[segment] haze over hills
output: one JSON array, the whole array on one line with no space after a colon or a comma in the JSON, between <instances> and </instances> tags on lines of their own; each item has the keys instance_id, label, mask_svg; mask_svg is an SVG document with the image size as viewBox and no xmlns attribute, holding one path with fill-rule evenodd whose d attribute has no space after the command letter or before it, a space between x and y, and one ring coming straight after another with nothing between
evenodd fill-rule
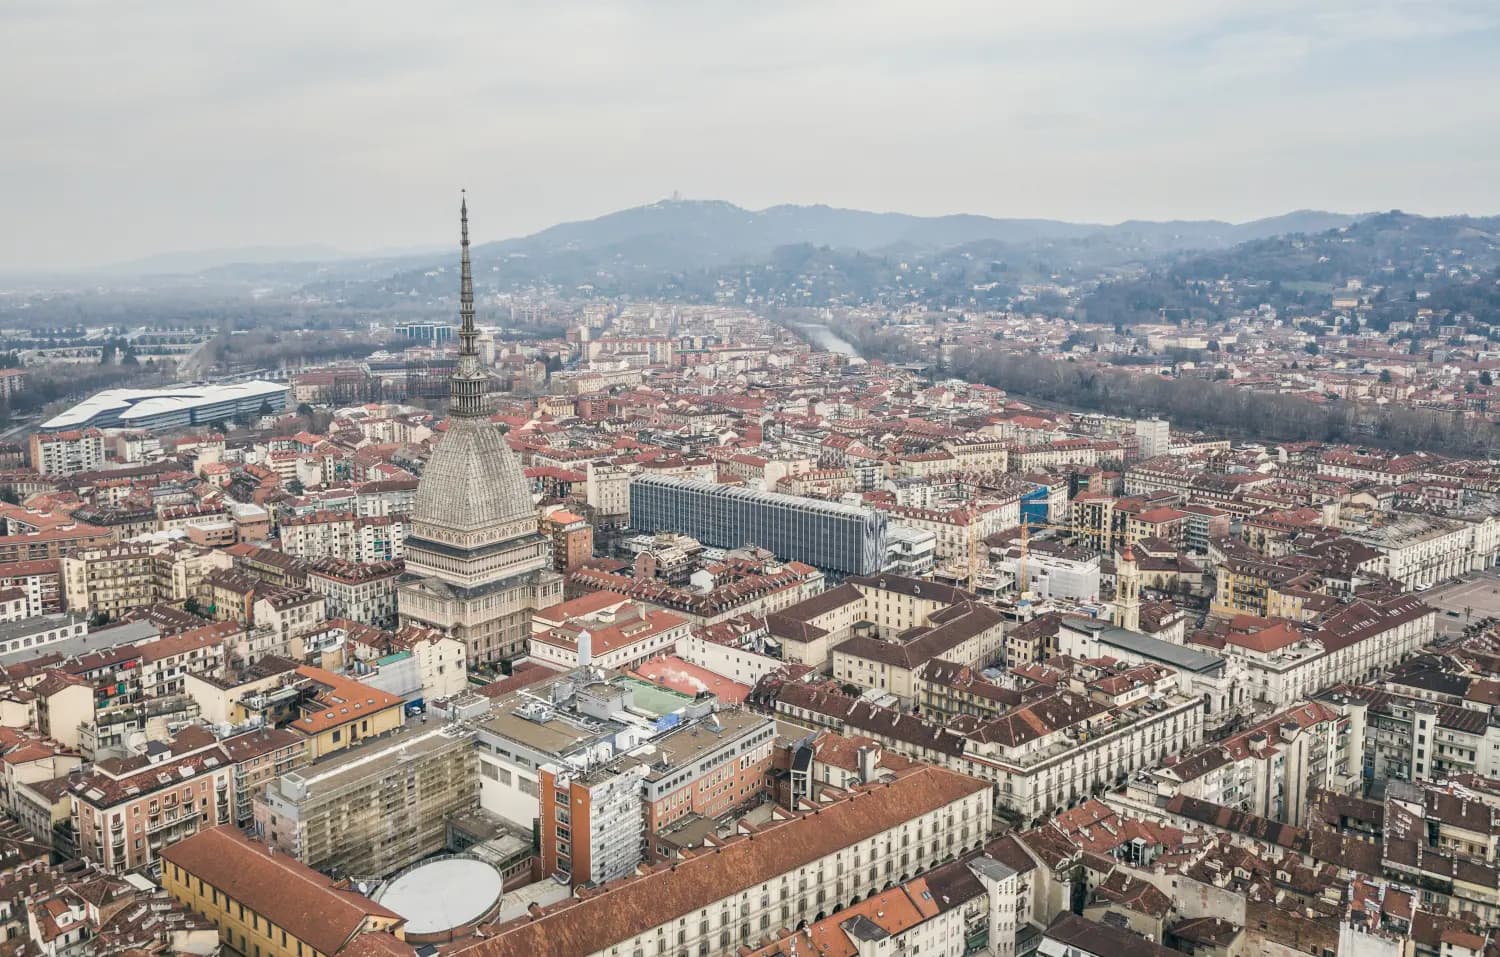
<instances>
[{"instance_id":1,"label":"haze over hills","mask_svg":"<svg viewBox=\"0 0 1500 957\"><path fill-rule=\"evenodd\" d=\"M476 281L502 289L537 285L609 295L712 296L723 275L777 267L789 261L835 273L881 273L830 287L833 296L862 295L869 289L897 284L887 273L907 260L948 260L955 268L943 270L954 278L974 278L971 263L998 260L1017 265L1005 278L1017 282L1064 273L1093 276L1098 270L1144 265L1185 251L1223 249L1245 241L1291 232L1327 230L1357 221L1356 215L1305 210L1243 224L1214 221L1131 222L1107 225L1036 219L1006 219L966 214L932 217L810 206L778 206L754 212L723 201L670 200L624 210L589 220L560 224L525 237L475 244ZM404 258L376 264L354 260L307 272L308 294L375 306L386 296L443 296L443 270L451 266L451 255ZM474 210L476 234L484 235L484 216ZM890 263L869 263L871 256L892 258ZM386 279L374 279L385 268Z\"/></svg>"},{"instance_id":2,"label":"haze over hills","mask_svg":"<svg viewBox=\"0 0 1500 957\"><path fill-rule=\"evenodd\" d=\"M1358 216L1306 210L1240 224L1213 220L1160 222L1137 220L1111 225L962 214L927 216L813 206L781 205L754 211L717 200L667 200L583 220L559 224L527 236L475 244L476 259L555 258L565 272L585 260L616 261L653 269L685 270L762 259L779 247L801 244L861 251L936 250L980 241L1022 245L1091 240L1151 252L1221 249L1244 241L1292 232L1316 231L1346 225ZM446 249L385 250L361 253L312 244L165 252L88 271L103 277L202 275L232 280L307 281L332 275L368 279L383 269L387 274L444 266L451 257ZM483 236L486 224L503 225L504 211L475 209L476 234Z\"/></svg>"},{"instance_id":3,"label":"haze over hills","mask_svg":"<svg viewBox=\"0 0 1500 957\"><path fill-rule=\"evenodd\" d=\"M1078 290L1075 308L1096 321L1127 324L1165 315L1217 319L1247 307L1314 306L1350 280L1392 288L1392 295L1431 297L1456 309L1489 309L1493 284L1481 280L1500 264L1500 218L1426 217L1398 212L1355 215L1306 210L1240 224L1217 221L1131 221L1110 225L958 214L934 217L811 206L777 206L755 212L726 202L669 200L557 225L525 237L478 243L473 247L476 287L490 292L537 291L560 296L617 296L784 306L903 302L937 308L1004 309L1047 288ZM446 248L316 259L322 247L196 253L140 260L145 267L190 267L224 254L235 262L141 282L179 295L274 298L302 307L322 303L357 309L440 307L451 300L454 250ZM504 211L471 210L474 234L483 237ZM1046 308L1065 306L1043 291ZM1226 279L1235 291L1212 291Z\"/></svg>"},{"instance_id":4,"label":"haze over hills","mask_svg":"<svg viewBox=\"0 0 1500 957\"><path fill-rule=\"evenodd\" d=\"M1239 225L1218 221L1127 222L1113 226L1042 219L1008 219L969 214L922 216L835 208L823 205L803 206L783 205L753 212L723 201L674 200L623 210L589 220L560 224L526 237L478 245L476 254L537 254L548 251L617 250L630 245L661 253L671 250L678 268L764 256L777 247L806 243L840 249L872 251L888 248L938 249L986 240L1017 244L1080 239L1093 236L1145 242L1164 249L1210 249L1283 233L1336 228L1358 218L1352 215L1305 210Z\"/></svg>"},{"instance_id":5,"label":"haze over hills","mask_svg":"<svg viewBox=\"0 0 1500 957\"><path fill-rule=\"evenodd\" d=\"M218 266L232 263L261 264L304 262L320 262L347 258L349 254L325 244L308 244L291 246L259 246L196 250L185 250L161 252L137 259L99 267L96 271L103 274L129 276L196 273Z\"/></svg>"}]
</instances>

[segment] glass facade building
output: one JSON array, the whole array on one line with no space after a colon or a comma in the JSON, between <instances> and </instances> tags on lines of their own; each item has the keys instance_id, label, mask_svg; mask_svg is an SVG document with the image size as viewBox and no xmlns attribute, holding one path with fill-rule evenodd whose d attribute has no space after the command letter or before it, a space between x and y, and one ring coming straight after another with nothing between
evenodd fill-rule
<instances>
[{"instance_id":1,"label":"glass facade building","mask_svg":"<svg viewBox=\"0 0 1500 957\"><path fill-rule=\"evenodd\" d=\"M644 476L633 479L630 486L630 526L645 533L672 531L690 535L709 547L732 548L757 545L784 560L802 562L839 577L880 572L886 551L886 516L872 509L739 487L660 476Z\"/></svg>"}]
</instances>

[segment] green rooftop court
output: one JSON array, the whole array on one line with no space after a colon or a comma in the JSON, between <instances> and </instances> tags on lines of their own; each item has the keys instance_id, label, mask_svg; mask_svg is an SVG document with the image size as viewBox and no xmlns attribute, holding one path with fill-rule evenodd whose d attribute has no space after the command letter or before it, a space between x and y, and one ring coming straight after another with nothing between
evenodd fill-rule
<instances>
[{"instance_id":1,"label":"green rooftop court","mask_svg":"<svg viewBox=\"0 0 1500 957\"><path fill-rule=\"evenodd\" d=\"M614 685L631 690L633 706L658 717L676 712L692 704L695 699L688 695L674 691L628 675L621 675L611 680Z\"/></svg>"}]
</instances>

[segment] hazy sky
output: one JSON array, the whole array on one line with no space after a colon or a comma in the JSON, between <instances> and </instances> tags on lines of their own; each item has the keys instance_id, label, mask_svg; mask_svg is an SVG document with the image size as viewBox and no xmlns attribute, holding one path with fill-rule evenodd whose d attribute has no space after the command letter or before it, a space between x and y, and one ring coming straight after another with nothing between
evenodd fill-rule
<instances>
[{"instance_id":1,"label":"hazy sky","mask_svg":"<svg viewBox=\"0 0 1500 957\"><path fill-rule=\"evenodd\" d=\"M458 187L470 188L477 240L496 239L665 197L722 198L750 207L812 202L919 213L968 212L1095 221L1178 217L1253 218L1301 207L1500 214L1500 0L1051 0L788 2L689 0L505 3L159 0L6 0L0 7L0 268L105 263L163 250L318 243L358 250L450 243Z\"/></svg>"}]
</instances>

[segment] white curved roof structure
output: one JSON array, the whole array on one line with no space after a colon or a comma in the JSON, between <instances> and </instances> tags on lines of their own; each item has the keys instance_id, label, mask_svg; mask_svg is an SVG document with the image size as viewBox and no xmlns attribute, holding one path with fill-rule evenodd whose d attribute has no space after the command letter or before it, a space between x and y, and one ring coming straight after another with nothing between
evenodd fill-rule
<instances>
[{"instance_id":1,"label":"white curved roof structure","mask_svg":"<svg viewBox=\"0 0 1500 957\"><path fill-rule=\"evenodd\" d=\"M150 429L218 422L243 412L254 412L267 402L277 409L285 407L287 388L285 384L262 379L230 384L184 385L153 389L111 389L100 392L41 424L40 428L46 432L93 427L113 427Z\"/></svg>"}]
</instances>

